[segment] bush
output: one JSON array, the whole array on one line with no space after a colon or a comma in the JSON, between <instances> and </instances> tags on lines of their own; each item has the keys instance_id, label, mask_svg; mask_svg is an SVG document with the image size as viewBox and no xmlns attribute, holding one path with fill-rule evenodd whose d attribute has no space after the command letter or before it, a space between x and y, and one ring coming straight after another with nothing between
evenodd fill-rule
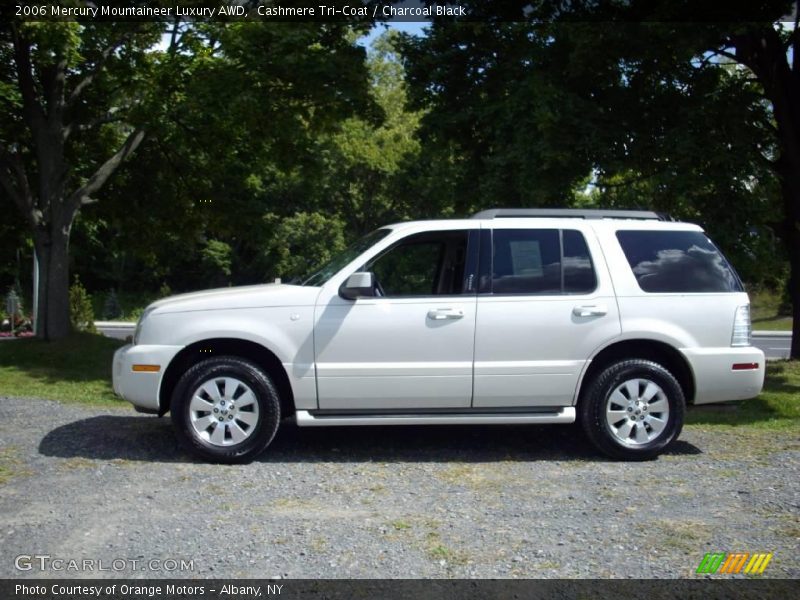
<instances>
[{"instance_id":1,"label":"bush","mask_svg":"<svg viewBox=\"0 0 800 600\"><path fill-rule=\"evenodd\" d=\"M92 333L96 333L96 329L94 325L94 314L91 302L91 297L80 282L76 274L73 285L69 288L69 298L70 318L71 326L74 331L83 331Z\"/></svg>"}]
</instances>

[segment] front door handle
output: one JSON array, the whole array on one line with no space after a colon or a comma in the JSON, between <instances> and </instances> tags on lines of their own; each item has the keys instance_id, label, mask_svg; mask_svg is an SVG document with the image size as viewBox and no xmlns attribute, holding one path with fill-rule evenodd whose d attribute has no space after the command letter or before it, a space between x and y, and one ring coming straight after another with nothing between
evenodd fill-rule
<instances>
[{"instance_id":1,"label":"front door handle","mask_svg":"<svg viewBox=\"0 0 800 600\"><path fill-rule=\"evenodd\" d=\"M433 320L460 319L464 317L464 310L447 308L443 308L441 309L432 309L428 311L427 318Z\"/></svg>"},{"instance_id":2,"label":"front door handle","mask_svg":"<svg viewBox=\"0 0 800 600\"><path fill-rule=\"evenodd\" d=\"M573 315L580 317L603 316L607 314L608 310L605 305L584 305L582 306L577 306L573 308Z\"/></svg>"}]
</instances>

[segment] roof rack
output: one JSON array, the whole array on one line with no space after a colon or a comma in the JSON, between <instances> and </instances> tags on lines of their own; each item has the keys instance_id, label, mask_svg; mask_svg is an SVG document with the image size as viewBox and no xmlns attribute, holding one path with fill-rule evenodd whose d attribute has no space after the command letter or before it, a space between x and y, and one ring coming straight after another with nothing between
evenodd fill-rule
<instances>
[{"instance_id":1,"label":"roof rack","mask_svg":"<svg viewBox=\"0 0 800 600\"><path fill-rule=\"evenodd\" d=\"M568 218L591 219L627 219L671 221L675 220L671 216L651 211L631 210L576 209L562 208L544 208L540 209L518 208L496 208L481 211L472 215L472 219L519 218Z\"/></svg>"}]
</instances>

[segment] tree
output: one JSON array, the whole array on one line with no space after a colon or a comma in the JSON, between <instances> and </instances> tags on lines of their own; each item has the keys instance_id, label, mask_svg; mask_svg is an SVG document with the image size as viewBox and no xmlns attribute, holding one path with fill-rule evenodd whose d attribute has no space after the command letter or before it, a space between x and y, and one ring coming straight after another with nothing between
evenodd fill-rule
<instances>
[{"instance_id":1,"label":"tree","mask_svg":"<svg viewBox=\"0 0 800 600\"><path fill-rule=\"evenodd\" d=\"M747 67L754 75L771 107L774 120L774 134L778 149L776 155L767 158L780 183L783 203L783 217L780 234L786 245L790 265L789 294L792 302L793 330L790 358L800 359L800 58L798 54L800 38L798 23L800 16L800 0L794 3L795 18L791 27L785 31L769 23L743 27L727 35L715 51ZM779 8L771 13L774 21L789 12L779 12L788 3L776 3Z\"/></svg>"},{"instance_id":2,"label":"tree","mask_svg":"<svg viewBox=\"0 0 800 600\"><path fill-rule=\"evenodd\" d=\"M367 115L356 115L342 121L333 133L319 138L318 147L323 158L321 187L319 194L322 206L341 218L348 233L352 236L360 236L389 221L416 218L434 211L437 203L429 199L423 199L418 192L416 179L409 174L421 154L418 132L422 111L409 110L403 66L396 49L399 35L396 31L388 30L374 41L367 62L370 78L370 96L381 113L378 117Z\"/></svg>"},{"instance_id":3,"label":"tree","mask_svg":"<svg viewBox=\"0 0 800 600\"><path fill-rule=\"evenodd\" d=\"M455 148L462 167L456 188L468 205L490 204L562 204L574 201L576 189L591 179L600 192L595 199L609 203L634 194L620 194L623 187L651 193L638 202L698 220L710 230L732 230L725 238L729 249L752 244L754 232L772 228L786 246L791 272L789 287L795 319L791 356L800 359L800 126L800 75L795 47L799 36L797 18L788 27L775 25L797 2L779 1L752 3L745 17L716 12L699 2L633 2L562 3L545 1L515 4L517 23L502 19L491 2L470 2L470 15L487 17L481 22L456 23L437 20L426 39L406 39L403 50L409 65L411 87L418 105L431 107L422 125L427 144Z\"/></svg>"},{"instance_id":4,"label":"tree","mask_svg":"<svg viewBox=\"0 0 800 600\"><path fill-rule=\"evenodd\" d=\"M81 207L95 201L98 192L126 158L132 154L144 139L144 128L124 123L136 123L135 113L148 103L138 84L147 75L148 59L147 52L159 39L159 26L137 24L89 25L58 22L23 22L12 20L0 28L0 50L1 74L0 101L5 118L0 128L0 183L6 196L12 200L24 217L31 232L40 270L37 323L38 334L47 339L57 339L69 333L68 272L68 252L71 227Z\"/></svg>"},{"instance_id":5,"label":"tree","mask_svg":"<svg viewBox=\"0 0 800 600\"><path fill-rule=\"evenodd\" d=\"M38 333L49 340L68 333L67 286L70 233L81 209L87 214L82 234L105 251L111 264L107 272L118 284L130 255L136 253L160 275L187 265L214 272L218 284L230 279L235 265L233 254L244 243L263 244L257 224L266 208L260 202L285 206L285 199L249 194L251 177L294 169L315 135L360 108L369 113L364 51L353 43L353 28L344 23L173 23L168 49L159 50L165 25L149 23L26 23L13 21L0 29L0 102L8 118L0 127L0 179L4 197L11 199L28 221L40 263ZM143 157L140 165L124 163L135 152ZM108 201L95 204L102 188ZM115 184L110 177L115 172L122 176ZM187 279L196 272L185 268Z\"/></svg>"}]
</instances>

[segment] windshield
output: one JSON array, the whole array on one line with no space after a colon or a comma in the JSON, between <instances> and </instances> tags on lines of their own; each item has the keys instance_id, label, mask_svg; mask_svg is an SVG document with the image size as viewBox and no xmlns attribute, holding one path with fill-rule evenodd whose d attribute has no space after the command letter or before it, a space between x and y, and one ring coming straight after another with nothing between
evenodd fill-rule
<instances>
[{"instance_id":1,"label":"windshield","mask_svg":"<svg viewBox=\"0 0 800 600\"><path fill-rule=\"evenodd\" d=\"M320 268L318 266L316 271L304 275L295 279L300 285L307 286L321 286L346 265L352 261L358 256L390 233L391 229L380 229L372 232L361 238L346 249L334 257Z\"/></svg>"}]
</instances>

